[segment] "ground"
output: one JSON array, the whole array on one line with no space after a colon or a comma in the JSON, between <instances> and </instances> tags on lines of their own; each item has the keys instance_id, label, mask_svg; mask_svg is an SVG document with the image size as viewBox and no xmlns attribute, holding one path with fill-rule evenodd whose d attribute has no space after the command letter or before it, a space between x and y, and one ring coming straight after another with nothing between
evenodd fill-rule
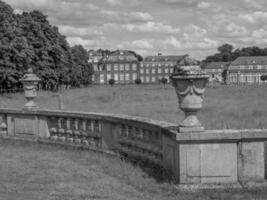
<instances>
[{"instance_id":1,"label":"ground","mask_svg":"<svg viewBox=\"0 0 267 200\"><path fill-rule=\"evenodd\" d=\"M167 85L164 89L163 85L123 85L119 86L93 86L86 88L69 90L62 93L65 110L102 112L111 113L115 113L146 117L154 119L177 123L177 124L183 120L184 116L183 112L178 109L178 102L173 86ZM213 88L207 88L204 99L203 108L199 113L199 119L207 129L230 128L244 129L245 128L267 128L267 85L255 86L225 86ZM21 108L26 102L22 94L7 94L0 96L0 107ZM47 92L40 92L37 101L38 105L42 108L56 109L58 106L57 93Z\"/></svg>"},{"instance_id":2,"label":"ground","mask_svg":"<svg viewBox=\"0 0 267 200\"><path fill-rule=\"evenodd\" d=\"M180 189L170 181L159 182L145 173L139 167L116 158L91 152L46 145L26 143L14 141L0 140L0 200L26 199L30 200L53 199L87 199L139 199L168 199L172 200L177 199L267 199L267 189L231 189L215 190L185 191ZM63 93L64 106L66 110L85 111L116 113L141 116L177 123L183 119L183 114L178 108L178 104L174 89L170 86L153 85L141 86L93 86L88 88L68 90ZM233 86L229 87L225 86L217 88L208 88L205 94L204 107L198 116L206 128L267 128L267 85L261 86ZM5 94L0 97L0 108L21 108L25 102L23 94ZM50 92L41 92L36 100L40 107L53 109L57 108L57 94Z\"/></svg>"},{"instance_id":3,"label":"ground","mask_svg":"<svg viewBox=\"0 0 267 200\"><path fill-rule=\"evenodd\" d=\"M154 179L149 177L138 167L123 161L118 158L112 157L91 152L64 148L56 146L5 140L0 140L0 200L63 200L91 200L96 199L107 200L161 200L200 199L198 200L215 199L243 199L266 199L267 195L266 189L257 188L253 190L243 189L230 189L210 190L192 191L182 190L172 183L164 182L158 182Z\"/></svg>"}]
</instances>

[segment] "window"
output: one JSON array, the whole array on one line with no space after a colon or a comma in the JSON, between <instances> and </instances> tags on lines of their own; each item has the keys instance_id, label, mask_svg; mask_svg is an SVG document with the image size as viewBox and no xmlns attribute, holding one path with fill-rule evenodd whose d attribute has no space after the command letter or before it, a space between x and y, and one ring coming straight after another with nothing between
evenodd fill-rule
<instances>
[{"instance_id":1,"label":"window","mask_svg":"<svg viewBox=\"0 0 267 200\"><path fill-rule=\"evenodd\" d=\"M140 69L140 73L143 74L144 73L144 69Z\"/></svg>"},{"instance_id":2,"label":"window","mask_svg":"<svg viewBox=\"0 0 267 200\"><path fill-rule=\"evenodd\" d=\"M170 68L169 71L171 73L173 73L173 68Z\"/></svg>"},{"instance_id":3,"label":"window","mask_svg":"<svg viewBox=\"0 0 267 200\"><path fill-rule=\"evenodd\" d=\"M117 81L118 81L118 74L114 74L114 80Z\"/></svg>"},{"instance_id":4,"label":"window","mask_svg":"<svg viewBox=\"0 0 267 200\"><path fill-rule=\"evenodd\" d=\"M162 78L162 76L158 76L158 80L161 80Z\"/></svg>"},{"instance_id":5,"label":"window","mask_svg":"<svg viewBox=\"0 0 267 200\"><path fill-rule=\"evenodd\" d=\"M152 66L155 67L155 63L153 63Z\"/></svg>"},{"instance_id":6,"label":"window","mask_svg":"<svg viewBox=\"0 0 267 200\"><path fill-rule=\"evenodd\" d=\"M158 66L161 67L161 64L159 62Z\"/></svg>"},{"instance_id":7,"label":"window","mask_svg":"<svg viewBox=\"0 0 267 200\"><path fill-rule=\"evenodd\" d=\"M149 83L150 81L150 77L146 77L146 82Z\"/></svg>"},{"instance_id":8,"label":"window","mask_svg":"<svg viewBox=\"0 0 267 200\"><path fill-rule=\"evenodd\" d=\"M254 82L254 75L252 74L247 74L247 82L252 83Z\"/></svg>"},{"instance_id":9,"label":"window","mask_svg":"<svg viewBox=\"0 0 267 200\"><path fill-rule=\"evenodd\" d=\"M152 82L155 82L156 81L155 77L152 77Z\"/></svg>"},{"instance_id":10,"label":"window","mask_svg":"<svg viewBox=\"0 0 267 200\"><path fill-rule=\"evenodd\" d=\"M129 71L130 69L130 68L129 64L125 64L125 71Z\"/></svg>"},{"instance_id":11,"label":"window","mask_svg":"<svg viewBox=\"0 0 267 200\"><path fill-rule=\"evenodd\" d=\"M105 82L104 78L104 74L100 74L100 83L104 83Z\"/></svg>"},{"instance_id":12,"label":"window","mask_svg":"<svg viewBox=\"0 0 267 200\"><path fill-rule=\"evenodd\" d=\"M150 69L146 69L146 74L149 74L150 73Z\"/></svg>"},{"instance_id":13,"label":"window","mask_svg":"<svg viewBox=\"0 0 267 200\"><path fill-rule=\"evenodd\" d=\"M141 62L140 67L143 68L144 66L143 62L142 64Z\"/></svg>"},{"instance_id":14,"label":"window","mask_svg":"<svg viewBox=\"0 0 267 200\"><path fill-rule=\"evenodd\" d=\"M130 80L130 75L131 74L127 73L125 75L125 80L128 81Z\"/></svg>"},{"instance_id":15,"label":"window","mask_svg":"<svg viewBox=\"0 0 267 200\"><path fill-rule=\"evenodd\" d=\"M162 70L159 66L158 71L158 73L162 73Z\"/></svg>"},{"instance_id":16,"label":"window","mask_svg":"<svg viewBox=\"0 0 267 200\"><path fill-rule=\"evenodd\" d=\"M142 76L140 77L142 84L144 81L144 77Z\"/></svg>"},{"instance_id":17,"label":"window","mask_svg":"<svg viewBox=\"0 0 267 200\"><path fill-rule=\"evenodd\" d=\"M137 65L136 64L132 64L132 70L136 70L135 71L137 70Z\"/></svg>"},{"instance_id":18,"label":"window","mask_svg":"<svg viewBox=\"0 0 267 200\"><path fill-rule=\"evenodd\" d=\"M107 71L111 71L111 65L109 64L107 64Z\"/></svg>"},{"instance_id":19,"label":"window","mask_svg":"<svg viewBox=\"0 0 267 200\"><path fill-rule=\"evenodd\" d=\"M152 74L155 74L155 70L156 71L153 67L152 72Z\"/></svg>"},{"instance_id":20,"label":"window","mask_svg":"<svg viewBox=\"0 0 267 200\"><path fill-rule=\"evenodd\" d=\"M107 74L107 80L110 80L111 78L111 74Z\"/></svg>"},{"instance_id":21,"label":"window","mask_svg":"<svg viewBox=\"0 0 267 200\"><path fill-rule=\"evenodd\" d=\"M118 71L118 64L114 64L114 71Z\"/></svg>"},{"instance_id":22,"label":"window","mask_svg":"<svg viewBox=\"0 0 267 200\"><path fill-rule=\"evenodd\" d=\"M248 68L249 69L253 70L253 65L249 65Z\"/></svg>"},{"instance_id":23,"label":"window","mask_svg":"<svg viewBox=\"0 0 267 200\"><path fill-rule=\"evenodd\" d=\"M165 73L168 73L168 68L165 68Z\"/></svg>"},{"instance_id":24,"label":"window","mask_svg":"<svg viewBox=\"0 0 267 200\"><path fill-rule=\"evenodd\" d=\"M259 65L258 64L257 69L262 69L262 67L263 66Z\"/></svg>"},{"instance_id":25,"label":"window","mask_svg":"<svg viewBox=\"0 0 267 200\"><path fill-rule=\"evenodd\" d=\"M120 81L124 81L124 74L120 74Z\"/></svg>"},{"instance_id":26,"label":"window","mask_svg":"<svg viewBox=\"0 0 267 200\"><path fill-rule=\"evenodd\" d=\"M146 67L149 67L149 64L146 64Z\"/></svg>"},{"instance_id":27,"label":"window","mask_svg":"<svg viewBox=\"0 0 267 200\"><path fill-rule=\"evenodd\" d=\"M122 64L120 64L120 71L124 71L124 65Z\"/></svg>"},{"instance_id":28,"label":"window","mask_svg":"<svg viewBox=\"0 0 267 200\"><path fill-rule=\"evenodd\" d=\"M242 70L245 69L245 66L242 65L238 67Z\"/></svg>"},{"instance_id":29,"label":"window","mask_svg":"<svg viewBox=\"0 0 267 200\"><path fill-rule=\"evenodd\" d=\"M132 75L132 80L136 80L137 79L137 75L138 74L134 73Z\"/></svg>"}]
</instances>

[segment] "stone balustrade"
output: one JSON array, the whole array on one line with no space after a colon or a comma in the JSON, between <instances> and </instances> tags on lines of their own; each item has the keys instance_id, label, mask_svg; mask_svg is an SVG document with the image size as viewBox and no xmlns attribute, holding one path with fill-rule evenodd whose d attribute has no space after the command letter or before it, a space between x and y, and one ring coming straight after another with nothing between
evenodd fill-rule
<instances>
[{"instance_id":1,"label":"stone balustrade","mask_svg":"<svg viewBox=\"0 0 267 200\"><path fill-rule=\"evenodd\" d=\"M138 117L132 117L124 115L119 115L99 113L92 113L44 110L40 110L33 100L37 96L35 89L37 79L32 79L32 72L27 76L25 86L27 90L25 95L29 101L26 107L20 110L8 109L0 109L0 136L3 138L12 138L75 146L117 155L121 155L150 164L162 166L172 175L178 183L187 184L216 183L238 183L243 184L250 181L257 182L265 182L267 175L267 129L231 130L205 130L195 115L202 107L203 96L207 82L207 76L199 71L200 67L190 66L190 62L187 67L181 67L178 71L181 73L173 74L171 78L179 100L179 106L185 113L185 120L178 126L175 124ZM195 69L194 73L186 70L187 69Z\"/></svg>"},{"instance_id":2,"label":"stone balustrade","mask_svg":"<svg viewBox=\"0 0 267 200\"><path fill-rule=\"evenodd\" d=\"M82 113L62 111L38 110L24 110L0 109L0 132L3 137L29 138L41 141L49 141L64 144L74 144L83 147L88 147L97 150L119 153L130 158L144 161L162 166L163 155L162 151L163 133L172 132L166 128L175 126L175 124L157 121L140 117L132 117L123 115L88 113Z\"/></svg>"}]
</instances>

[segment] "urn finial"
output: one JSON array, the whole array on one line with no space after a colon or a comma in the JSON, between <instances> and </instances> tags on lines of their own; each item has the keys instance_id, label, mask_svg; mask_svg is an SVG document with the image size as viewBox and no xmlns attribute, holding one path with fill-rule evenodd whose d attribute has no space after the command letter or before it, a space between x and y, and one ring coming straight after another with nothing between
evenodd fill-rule
<instances>
[{"instance_id":1,"label":"urn finial","mask_svg":"<svg viewBox=\"0 0 267 200\"><path fill-rule=\"evenodd\" d=\"M200 132L204 131L204 127L202 125L199 121L196 114L202 108L203 96L208 79L209 76L204 73L199 66L199 62L191 58L186 55L177 65L174 72L171 76L172 83L176 91L178 99L180 109L185 113L185 118L181 124L179 124L178 132Z\"/></svg>"}]
</instances>

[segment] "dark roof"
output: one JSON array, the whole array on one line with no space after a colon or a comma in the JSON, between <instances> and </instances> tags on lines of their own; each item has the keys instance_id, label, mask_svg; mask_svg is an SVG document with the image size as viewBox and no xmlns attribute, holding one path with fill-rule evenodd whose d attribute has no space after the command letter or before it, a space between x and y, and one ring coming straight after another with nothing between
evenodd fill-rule
<instances>
[{"instance_id":1,"label":"dark roof","mask_svg":"<svg viewBox=\"0 0 267 200\"><path fill-rule=\"evenodd\" d=\"M211 62L206 65L205 69L225 69L229 66L230 62Z\"/></svg>"},{"instance_id":2,"label":"dark roof","mask_svg":"<svg viewBox=\"0 0 267 200\"><path fill-rule=\"evenodd\" d=\"M158 55L156 56L148 56L144 58L143 62L177 62L184 58L186 56L184 55L165 55L167 56L162 55Z\"/></svg>"},{"instance_id":3,"label":"dark roof","mask_svg":"<svg viewBox=\"0 0 267 200\"><path fill-rule=\"evenodd\" d=\"M239 57L230 64L232 65L267 65L267 56L241 56L243 57Z\"/></svg>"}]
</instances>

